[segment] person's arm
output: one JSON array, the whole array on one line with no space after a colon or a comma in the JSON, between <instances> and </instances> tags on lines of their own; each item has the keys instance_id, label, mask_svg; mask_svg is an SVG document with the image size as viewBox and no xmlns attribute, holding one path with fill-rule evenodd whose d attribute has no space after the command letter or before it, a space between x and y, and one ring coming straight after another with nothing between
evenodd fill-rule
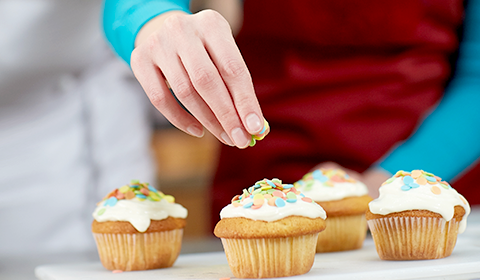
<instances>
[{"instance_id":1,"label":"person's arm","mask_svg":"<svg viewBox=\"0 0 480 280\"><path fill-rule=\"evenodd\" d=\"M398 170L405 170L422 169L435 174L446 180L451 180L473 163L480 158L480 1L469 1L466 12L464 27L464 37L460 46L456 72L452 81L446 89L444 96L434 111L428 116L411 137L392 151L378 166L393 174Z\"/></svg>"},{"instance_id":2,"label":"person's arm","mask_svg":"<svg viewBox=\"0 0 480 280\"><path fill-rule=\"evenodd\" d=\"M207 10L194 14L187 14L188 1L172 0L105 0L104 27L108 39L114 48L131 66L134 73L153 105L174 125L185 132L198 137L203 136L203 126L207 129L223 143L241 148L248 147L252 135L259 134L264 127L263 115L255 94L250 74L234 40L229 24L218 12ZM189 112L185 111L170 93L169 86L177 98Z\"/></svg>"},{"instance_id":3,"label":"person's arm","mask_svg":"<svg viewBox=\"0 0 480 280\"><path fill-rule=\"evenodd\" d=\"M189 6L190 0L153 0L148 1L142 0L105 0L103 10L103 29L108 41L117 54L130 65L130 57L135 45L135 40L138 33L145 24L152 19L161 14L170 11L181 11L185 13L189 13Z\"/></svg>"}]
</instances>

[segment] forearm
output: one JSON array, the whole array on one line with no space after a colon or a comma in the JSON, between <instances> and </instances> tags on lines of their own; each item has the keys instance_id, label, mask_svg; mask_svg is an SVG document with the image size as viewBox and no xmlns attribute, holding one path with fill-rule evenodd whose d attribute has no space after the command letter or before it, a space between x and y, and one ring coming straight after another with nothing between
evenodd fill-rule
<instances>
[{"instance_id":1,"label":"forearm","mask_svg":"<svg viewBox=\"0 0 480 280\"><path fill-rule=\"evenodd\" d=\"M425 120L414 135L396 149L380 163L380 167L392 173L400 169L408 170L421 169L431 172L447 180L451 180L480 157L480 115L479 111L480 105L480 1L470 1L466 12L464 38L461 44L456 72L453 80L446 90L444 97L435 110Z\"/></svg>"}]
</instances>

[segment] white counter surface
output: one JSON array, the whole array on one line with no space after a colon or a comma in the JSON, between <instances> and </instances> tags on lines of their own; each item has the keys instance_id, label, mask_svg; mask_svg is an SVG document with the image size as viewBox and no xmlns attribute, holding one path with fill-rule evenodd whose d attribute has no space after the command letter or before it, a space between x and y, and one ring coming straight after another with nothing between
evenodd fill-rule
<instances>
[{"instance_id":1,"label":"white counter surface","mask_svg":"<svg viewBox=\"0 0 480 280\"><path fill-rule=\"evenodd\" d=\"M316 254L314 266L308 274L290 278L299 280L310 279L442 279L480 279L480 208L475 208L471 217L466 231L458 237L457 244L451 256L443 259L416 261L383 261L379 259L373 242L370 237L366 240L363 248L359 250L343 252ZM96 280L131 280L142 279L146 280L188 279L218 279L226 277L234 278L230 270L224 252L211 252L209 253L182 254L172 268L143 271L116 273L104 269L99 262L87 262L81 263L44 265L36 268L35 273L38 278L44 280L83 280L87 279Z\"/></svg>"}]
</instances>

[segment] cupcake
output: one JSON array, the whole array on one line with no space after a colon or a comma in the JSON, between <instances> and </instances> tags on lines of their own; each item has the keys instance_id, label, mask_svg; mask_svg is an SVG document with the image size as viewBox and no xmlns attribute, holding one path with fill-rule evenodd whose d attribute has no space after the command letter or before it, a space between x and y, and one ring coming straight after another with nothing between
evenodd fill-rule
<instances>
[{"instance_id":1,"label":"cupcake","mask_svg":"<svg viewBox=\"0 0 480 280\"><path fill-rule=\"evenodd\" d=\"M373 239L380 258L386 260L412 260L445 258L451 254L456 243L457 235L466 229L466 219L471 210L465 198L461 195L446 182L431 173L420 170L415 170L411 172L399 171L382 185L379 190L380 194L378 198L369 203L369 209L366 215Z\"/></svg>"},{"instance_id":2,"label":"cupcake","mask_svg":"<svg viewBox=\"0 0 480 280\"><path fill-rule=\"evenodd\" d=\"M110 270L120 270L125 271L155 269L172 266L180 252L183 232L186 222L187 210L180 205L175 203L172 196L166 195L145 183L133 180L130 184L116 189L107 195L102 201L98 203L93 215L92 231L97 245L100 259L104 267Z\"/></svg>"},{"instance_id":3,"label":"cupcake","mask_svg":"<svg viewBox=\"0 0 480 280\"><path fill-rule=\"evenodd\" d=\"M243 190L243 194L235 196L230 204L223 208L220 214L221 218L214 230L214 234L221 239L230 268L236 278L264 278L281 277L305 274L310 270L313 264L315 255L315 245L318 233L324 230L326 214L320 206L294 188L292 184L283 184L279 179L265 180L255 182L255 185Z\"/></svg>"},{"instance_id":4,"label":"cupcake","mask_svg":"<svg viewBox=\"0 0 480 280\"><path fill-rule=\"evenodd\" d=\"M327 252L351 250L362 248L364 242L367 230L367 223L365 217L365 212L368 208L368 204L372 199L368 194L368 189L364 184L348 176L345 171L338 169L318 169L303 176L303 178L295 183L296 188L322 206L326 212L328 217L326 221L326 230L320 233L317 241L316 252Z\"/></svg>"}]
</instances>

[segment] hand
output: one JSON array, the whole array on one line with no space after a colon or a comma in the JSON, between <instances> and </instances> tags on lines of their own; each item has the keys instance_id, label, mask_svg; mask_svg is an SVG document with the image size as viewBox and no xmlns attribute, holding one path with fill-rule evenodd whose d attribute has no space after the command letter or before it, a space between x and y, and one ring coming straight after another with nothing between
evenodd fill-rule
<instances>
[{"instance_id":1,"label":"hand","mask_svg":"<svg viewBox=\"0 0 480 280\"><path fill-rule=\"evenodd\" d=\"M176 127L193 136L202 137L204 133L203 126L207 129L223 143L245 149L250 143L251 135L257 134L263 129L264 119L253 86L250 74L234 40L230 27L225 19L218 13L212 10L205 10L196 14L190 15L177 11L167 12L148 22L139 33L136 40L136 47L131 56L131 68L153 105ZM180 106L170 92L168 86L170 86L178 100L187 108L191 115Z\"/></svg>"},{"instance_id":2,"label":"hand","mask_svg":"<svg viewBox=\"0 0 480 280\"><path fill-rule=\"evenodd\" d=\"M382 169L377 167L373 167L369 169L362 173L357 172L343 167L335 162L324 162L317 165L313 170L321 168L327 168L325 169L335 168L344 170L348 175L354 179L364 183L367 186L369 194L372 198L377 198L379 194L378 190L382 183L392 176L392 175Z\"/></svg>"}]
</instances>

